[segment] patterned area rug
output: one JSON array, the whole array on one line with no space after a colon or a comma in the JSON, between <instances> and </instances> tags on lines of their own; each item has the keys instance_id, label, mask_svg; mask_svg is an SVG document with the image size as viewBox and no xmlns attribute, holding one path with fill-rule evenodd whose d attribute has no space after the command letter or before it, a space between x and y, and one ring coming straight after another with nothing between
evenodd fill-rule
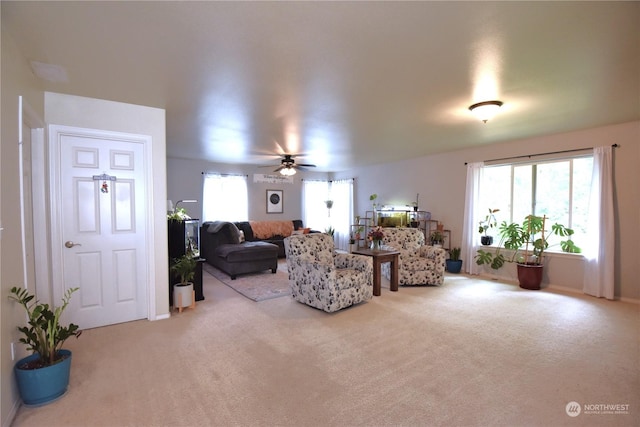
<instances>
[{"instance_id":1,"label":"patterned area rug","mask_svg":"<svg viewBox=\"0 0 640 427\"><path fill-rule=\"evenodd\" d=\"M221 271L205 262L203 265L203 270L244 296L256 302L290 295L286 259L279 260L277 272L274 275L269 269L262 272L238 275L236 279L232 280L227 274Z\"/></svg>"}]
</instances>

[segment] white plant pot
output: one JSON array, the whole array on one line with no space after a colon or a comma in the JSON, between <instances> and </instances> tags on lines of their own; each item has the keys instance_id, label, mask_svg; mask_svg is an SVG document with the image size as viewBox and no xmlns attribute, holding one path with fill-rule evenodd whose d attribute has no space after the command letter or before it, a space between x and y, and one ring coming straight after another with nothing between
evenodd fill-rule
<instances>
[{"instance_id":1,"label":"white plant pot","mask_svg":"<svg viewBox=\"0 0 640 427\"><path fill-rule=\"evenodd\" d=\"M183 308L192 306L193 298L193 283L190 282L185 285L179 284L175 284L173 288L173 306L176 308Z\"/></svg>"}]
</instances>

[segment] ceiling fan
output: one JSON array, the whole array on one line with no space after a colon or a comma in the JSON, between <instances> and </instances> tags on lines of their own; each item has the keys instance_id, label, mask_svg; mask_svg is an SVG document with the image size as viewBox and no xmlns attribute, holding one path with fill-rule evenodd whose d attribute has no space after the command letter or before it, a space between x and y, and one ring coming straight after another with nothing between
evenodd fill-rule
<instances>
[{"instance_id":1,"label":"ceiling fan","mask_svg":"<svg viewBox=\"0 0 640 427\"><path fill-rule=\"evenodd\" d=\"M294 155L288 154L284 154L282 159L281 159L280 163L274 171L274 172L278 172L282 175L287 176L291 176L295 174L297 169L303 171L311 167L315 167L317 165L300 163L296 163L294 159ZM263 167L272 167L277 165L270 165L268 166L260 166Z\"/></svg>"}]
</instances>

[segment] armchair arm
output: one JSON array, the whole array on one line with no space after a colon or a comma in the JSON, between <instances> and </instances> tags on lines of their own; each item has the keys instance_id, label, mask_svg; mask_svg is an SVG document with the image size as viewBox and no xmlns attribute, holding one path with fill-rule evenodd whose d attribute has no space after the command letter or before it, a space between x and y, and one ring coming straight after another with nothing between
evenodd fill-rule
<instances>
[{"instance_id":1,"label":"armchair arm","mask_svg":"<svg viewBox=\"0 0 640 427\"><path fill-rule=\"evenodd\" d=\"M445 268L446 252L443 248L426 245L420 247L420 256L423 257L434 260L436 268L436 273L440 274L444 274Z\"/></svg>"},{"instance_id":2,"label":"armchair arm","mask_svg":"<svg viewBox=\"0 0 640 427\"><path fill-rule=\"evenodd\" d=\"M310 271L315 270L326 274L330 274L334 271L336 267L331 263L323 262L302 258L288 259L287 262L292 262L299 268L303 270Z\"/></svg>"},{"instance_id":3,"label":"armchair arm","mask_svg":"<svg viewBox=\"0 0 640 427\"><path fill-rule=\"evenodd\" d=\"M334 257L334 263L337 268L348 268L366 272L368 270L373 271L373 267L372 258L367 256L362 255L352 254L336 253Z\"/></svg>"}]
</instances>

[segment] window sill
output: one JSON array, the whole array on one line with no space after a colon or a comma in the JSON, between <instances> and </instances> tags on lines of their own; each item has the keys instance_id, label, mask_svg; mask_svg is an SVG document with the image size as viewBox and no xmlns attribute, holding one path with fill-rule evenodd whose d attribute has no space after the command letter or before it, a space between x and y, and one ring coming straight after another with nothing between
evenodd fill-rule
<instances>
[{"instance_id":1,"label":"window sill","mask_svg":"<svg viewBox=\"0 0 640 427\"><path fill-rule=\"evenodd\" d=\"M553 250L546 250L544 257L557 258L580 259L584 259L583 253L571 253ZM497 250L499 247L495 245L478 245L475 247L476 251L481 249L484 250ZM505 254L507 257L513 254L513 250L506 249L502 248L501 252Z\"/></svg>"}]
</instances>

